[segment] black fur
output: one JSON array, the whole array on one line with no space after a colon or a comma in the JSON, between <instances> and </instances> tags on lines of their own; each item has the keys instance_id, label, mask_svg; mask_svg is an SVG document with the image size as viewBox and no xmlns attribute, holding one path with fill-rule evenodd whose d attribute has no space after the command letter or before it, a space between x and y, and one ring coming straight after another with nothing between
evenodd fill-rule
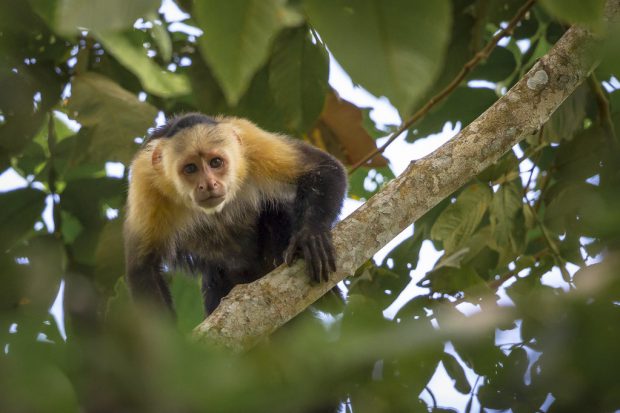
<instances>
[{"instance_id":1,"label":"black fur","mask_svg":"<svg viewBox=\"0 0 620 413\"><path fill-rule=\"evenodd\" d=\"M214 119L206 115L199 113L189 113L184 115L173 117L164 125L154 128L148 136L147 141L160 138L168 138L172 137L179 132L184 129L192 127L198 124L216 125L218 122Z\"/></svg>"},{"instance_id":2,"label":"black fur","mask_svg":"<svg viewBox=\"0 0 620 413\"><path fill-rule=\"evenodd\" d=\"M170 293L161 273L162 264L184 267L191 272L202 275L202 290L206 314L210 314L236 284L251 282L263 276L284 262L290 263L297 257L305 258L310 277L317 282L327 280L329 273L335 271L335 259L331 236L331 228L341 209L347 183L346 173L342 165L332 156L305 143L295 142L306 164L310 166L309 171L297 178L294 200L284 196L279 200L266 201L256 210L247 210L231 219L224 219L227 209L196 224L189 233L185 232L174 241L174 250L158 252L139 262L132 262L133 258L127 257L129 285L135 295L147 296L171 309ZM187 121L182 118L169 126L169 130L158 132L164 137L191 124L204 123L202 118L191 115ZM128 247L128 255L133 254Z\"/></svg>"}]
</instances>

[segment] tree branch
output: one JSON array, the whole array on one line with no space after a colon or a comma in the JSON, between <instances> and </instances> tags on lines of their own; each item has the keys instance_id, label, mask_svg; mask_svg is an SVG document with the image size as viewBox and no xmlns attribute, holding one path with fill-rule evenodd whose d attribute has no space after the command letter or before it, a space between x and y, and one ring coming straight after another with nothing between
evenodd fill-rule
<instances>
[{"instance_id":1,"label":"tree branch","mask_svg":"<svg viewBox=\"0 0 620 413\"><path fill-rule=\"evenodd\" d=\"M299 261L290 267L281 267L253 283L236 286L213 313L194 330L196 340L210 342L238 351L251 347L306 308L344 278L354 273L357 268L406 227L502 156L523 138L536 132L559 106L587 77L596 65L595 46L596 40L591 32L574 26L566 32L549 53L545 56L505 95L453 139L428 156L410 164L403 174L389 183L379 192L335 228L333 234L338 260L338 271L331 276L328 282L317 285L310 284L303 261ZM620 0L608 0L608 17L619 16Z\"/></svg>"}]
</instances>

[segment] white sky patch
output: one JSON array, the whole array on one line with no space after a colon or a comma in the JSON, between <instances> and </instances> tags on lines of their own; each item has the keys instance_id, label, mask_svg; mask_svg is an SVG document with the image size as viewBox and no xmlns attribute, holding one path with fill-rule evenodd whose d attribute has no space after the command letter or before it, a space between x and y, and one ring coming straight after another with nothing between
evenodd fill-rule
<instances>
[{"instance_id":1,"label":"white sky patch","mask_svg":"<svg viewBox=\"0 0 620 413\"><path fill-rule=\"evenodd\" d=\"M531 46L531 41L528 39L520 39L522 40L517 40L516 43L518 47L523 54L527 52Z\"/></svg>"},{"instance_id":2,"label":"white sky patch","mask_svg":"<svg viewBox=\"0 0 620 413\"><path fill-rule=\"evenodd\" d=\"M190 15L184 12L180 9L176 3L171 0L163 0L159 12L163 14L166 22L177 22L185 20L190 18Z\"/></svg>"},{"instance_id":3,"label":"white sky patch","mask_svg":"<svg viewBox=\"0 0 620 413\"><path fill-rule=\"evenodd\" d=\"M467 85L471 88L475 88L488 89L495 90L496 88L496 84L492 82L485 80L471 80L467 82Z\"/></svg>"},{"instance_id":4,"label":"white sky patch","mask_svg":"<svg viewBox=\"0 0 620 413\"><path fill-rule=\"evenodd\" d=\"M330 53L330 61L329 84L337 91L341 98L352 102L361 108L373 108L370 114L371 119L380 127L387 125L397 125L401 123L401 120L397 110L391 105L388 99L384 97L378 98L359 86L355 86L350 78Z\"/></svg>"},{"instance_id":5,"label":"white sky patch","mask_svg":"<svg viewBox=\"0 0 620 413\"><path fill-rule=\"evenodd\" d=\"M429 289L417 286L417 283L432 269L442 253L435 249L431 241L425 240L420 247L418 264L415 270L410 271L411 280L391 305L383 312L384 316L390 319L394 318L399 310L409 301L416 296L429 293Z\"/></svg>"},{"instance_id":6,"label":"white sky patch","mask_svg":"<svg viewBox=\"0 0 620 413\"><path fill-rule=\"evenodd\" d=\"M106 162L105 167L106 175L107 177L118 178L123 178L125 170L125 165L119 162Z\"/></svg>"},{"instance_id":7,"label":"white sky patch","mask_svg":"<svg viewBox=\"0 0 620 413\"><path fill-rule=\"evenodd\" d=\"M168 30L171 32L180 32L185 33L189 35L198 37L202 35L203 31L198 28L194 26L191 26L187 24L179 22L174 22L169 25Z\"/></svg>"},{"instance_id":8,"label":"white sky patch","mask_svg":"<svg viewBox=\"0 0 620 413\"><path fill-rule=\"evenodd\" d=\"M16 172L13 168L9 168L0 175L0 192L6 192L11 191L17 189L26 187L29 182Z\"/></svg>"},{"instance_id":9,"label":"white sky patch","mask_svg":"<svg viewBox=\"0 0 620 413\"><path fill-rule=\"evenodd\" d=\"M56 298L49 312L54 318L58 327L60 336L66 341L67 337L66 332L64 320L64 310L63 305L64 299L65 281L61 279L60 287Z\"/></svg>"},{"instance_id":10,"label":"white sky patch","mask_svg":"<svg viewBox=\"0 0 620 413\"><path fill-rule=\"evenodd\" d=\"M42 219L46 226L49 233L51 233L54 231L55 227L53 216L53 204L54 204L52 195L48 195L45 200L46 205L42 215Z\"/></svg>"},{"instance_id":11,"label":"white sky patch","mask_svg":"<svg viewBox=\"0 0 620 413\"><path fill-rule=\"evenodd\" d=\"M78 122L74 120L69 118L66 114L60 111L54 111L54 116L65 124L68 128L74 132L78 132L81 128L81 124ZM70 95L70 89L67 93Z\"/></svg>"}]
</instances>

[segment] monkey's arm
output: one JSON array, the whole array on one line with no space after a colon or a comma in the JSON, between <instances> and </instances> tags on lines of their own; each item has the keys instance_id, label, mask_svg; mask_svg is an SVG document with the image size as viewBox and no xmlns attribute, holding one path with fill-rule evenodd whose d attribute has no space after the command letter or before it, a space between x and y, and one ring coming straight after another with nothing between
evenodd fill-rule
<instances>
[{"instance_id":1,"label":"monkey's arm","mask_svg":"<svg viewBox=\"0 0 620 413\"><path fill-rule=\"evenodd\" d=\"M140 241L136 236L128 235L126 230L125 236L126 274L129 288L134 299L145 302L154 304L157 306L164 306L174 313L170 291L167 284L162 275L162 267L161 255L154 251L141 252Z\"/></svg>"},{"instance_id":2,"label":"monkey's arm","mask_svg":"<svg viewBox=\"0 0 620 413\"><path fill-rule=\"evenodd\" d=\"M296 256L304 257L310 275L313 280L318 282L327 280L330 272L336 271L335 254L331 237L331 227L341 209L347 186L347 177L343 166L332 156L307 144L299 143L298 147L309 166L297 179L297 190L294 204L295 218L293 235L284 255L285 262L290 265Z\"/></svg>"}]
</instances>

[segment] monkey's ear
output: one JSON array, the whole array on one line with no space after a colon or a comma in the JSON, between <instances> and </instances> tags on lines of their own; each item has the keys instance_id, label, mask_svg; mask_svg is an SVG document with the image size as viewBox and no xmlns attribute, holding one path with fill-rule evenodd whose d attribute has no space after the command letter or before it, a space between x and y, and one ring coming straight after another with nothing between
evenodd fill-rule
<instances>
[{"instance_id":1,"label":"monkey's ear","mask_svg":"<svg viewBox=\"0 0 620 413\"><path fill-rule=\"evenodd\" d=\"M242 145L243 144L243 140L241 139L242 133L242 129L235 126L232 126L231 131L233 136L234 136L238 143Z\"/></svg>"},{"instance_id":2,"label":"monkey's ear","mask_svg":"<svg viewBox=\"0 0 620 413\"><path fill-rule=\"evenodd\" d=\"M152 165L155 167L159 167L157 166L161 165L162 159L162 150L160 145L156 145L153 150L152 153Z\"/></svg>"},{"instance_id":3,"label":"monkey's ear","mask_svg":"<svg viewBox=\"0 0 620 413\"><path fill-rule=\"evenodd\" d=\"M243 141L242 141L240 136L235 129L234 131L233 129L233 134L236 139L241 146L243 143Z\"/></svg>"}]
</instances>

